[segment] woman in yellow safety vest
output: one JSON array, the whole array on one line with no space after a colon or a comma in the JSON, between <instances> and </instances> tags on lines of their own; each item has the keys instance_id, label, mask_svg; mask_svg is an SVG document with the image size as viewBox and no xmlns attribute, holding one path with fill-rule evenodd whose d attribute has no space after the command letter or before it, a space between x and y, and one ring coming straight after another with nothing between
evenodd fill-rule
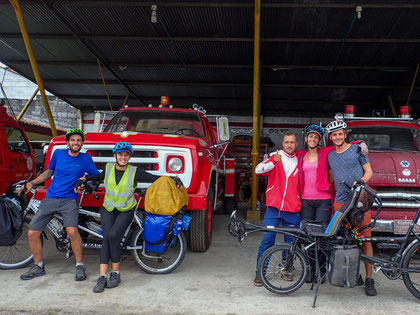
<instances>
[{"instance_id":1,"label":"woman in yellow safety vest","mask_svg":"<svg viewBox=\"0 0 420 315\"><path fill-rule=\"evenodd\" d=\"M117 163L107 163L105 171L95 175L88 175L80 180L103 180L105 185L105 193L103 206L100 210L103 236L102 247L100 253L100 275L92 291L98 293L103 292L105 288L114 288L121 282L119 269L122 250L121 245L121 241L123 234L133 219L134 211L137 202L133 195L138 182L153 182L160 177L153 175L128 163L133 153L133 149L130 143L124 142L119 142L114 146L113 153ZM109 260L111 260L111 272L108 280L106 275L108 270ZM175 180L178 186L182 186L182 182L178 178Z\"/></svg>"}]
</instances>

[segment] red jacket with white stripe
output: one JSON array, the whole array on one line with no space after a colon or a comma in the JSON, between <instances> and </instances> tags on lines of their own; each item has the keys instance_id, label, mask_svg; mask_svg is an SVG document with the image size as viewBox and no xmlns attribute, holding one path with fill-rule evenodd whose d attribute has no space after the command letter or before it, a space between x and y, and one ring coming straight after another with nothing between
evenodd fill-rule
<instances>
[{"instance_id":1,"label":"red jacket with white stripe","mask_svg":"<svg viewBox=\"0 0 420 315\"><path fill-rule=\"evenodd\" d=\"M299 177L298 160L295 155L291 156L282 150L278 152L282 157L281 161L276 163L274 160L274 156L276 152L271 153L269 159L258 164L255 169L256 174L264 176L268 176L268 181L266 193L266 206L274 207L281 211L296 213L300 212L301 206L299 184Z\"/></svg>"}]
</instances>

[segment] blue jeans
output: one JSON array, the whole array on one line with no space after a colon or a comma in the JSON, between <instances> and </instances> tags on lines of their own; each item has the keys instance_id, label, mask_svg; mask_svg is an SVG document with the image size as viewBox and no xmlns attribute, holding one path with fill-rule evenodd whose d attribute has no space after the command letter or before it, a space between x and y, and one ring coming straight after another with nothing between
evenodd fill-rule
<instances>
[{"instance_id":1,"label":"blue jeans","mask_svg":"<svg viewBox=\"0 0 420 315\"><path fill-rule=\"evenodd\" d=\"M283 227L298 227L301 220L300 213L294 213L282 211L279 212L279 210L273 207L267 207L263 223L264 226L273 226L278 227L281 222ZM258 262L264 251L275 244L276 232L265 232L258 251L257 262L258 267ZM293 236L284 235L284 241L290 244L293 240Z\"/></svg>"}]
</instances>

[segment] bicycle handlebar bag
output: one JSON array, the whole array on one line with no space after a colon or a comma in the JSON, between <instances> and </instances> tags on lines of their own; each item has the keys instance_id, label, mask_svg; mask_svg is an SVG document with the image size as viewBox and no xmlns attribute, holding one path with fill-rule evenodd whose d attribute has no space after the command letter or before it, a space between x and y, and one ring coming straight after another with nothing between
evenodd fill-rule
<instances>
[{"instance_id":1,"label":"bicycle handlebar bag","mask_svg":"<svg viewBox=\"0 0 420 315\"><path fill-rule=\"evenodd\" d=\"M333 248L330 254L329 262L328 267L328 278L330 283L335 286L339 286L348 288L350 287L354 287L357 283L359 272L361 255L361 251L357 245L338 245Z\"/></svg>"}]
</instances>

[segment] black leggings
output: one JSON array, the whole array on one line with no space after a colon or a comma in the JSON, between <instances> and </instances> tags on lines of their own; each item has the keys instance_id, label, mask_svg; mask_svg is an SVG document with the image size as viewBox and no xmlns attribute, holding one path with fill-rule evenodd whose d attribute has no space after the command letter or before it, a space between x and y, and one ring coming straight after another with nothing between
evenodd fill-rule
<instances>
[{"instance_id":1,"label":"black leggings","mask_svg":"<svg viewBox=\"0 0 420 315\"><path fill-rule=\"evenodd\" d=\"M134 211L130 210L125 212L121 212L116 209L109 213L103 206L100 211L103 234L103 238L102 247L100 253L100 264L109 264L109 259L113 263L119 263L121 259L122 250L121 245L121 240L126 229L133 219Z\"/></svg>"}]
</instances>

